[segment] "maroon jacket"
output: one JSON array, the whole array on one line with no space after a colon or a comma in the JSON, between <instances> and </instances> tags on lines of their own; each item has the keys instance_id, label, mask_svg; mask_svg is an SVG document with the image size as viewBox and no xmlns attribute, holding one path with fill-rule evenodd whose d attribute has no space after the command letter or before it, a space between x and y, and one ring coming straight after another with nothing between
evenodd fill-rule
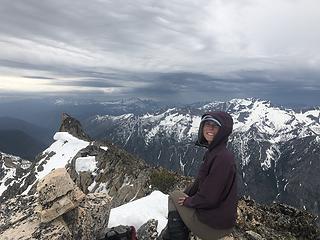
<instances>
[{"instance_id":1,"label":"maroon jacket","mask_svg":"<svg viewBox=\"0 0 320 240\"><path fill-rule=\"evenodd\" d=\"M230 115L224 112L212 112L207 114L209 114L219 121L222 125L218 133L211 144L207 145L202 133L203 123L199 126L199 136L198 144L201 145L206 146L208 149L204 156L204 160L200 167L197 178L191 188L188 189L184 192L190 196L185 200L184 205L191 208L196 208L196 213L200 221L216 229L226 229L235 227L237 207L237 191L236 168L233 154L227 150L226 145L228 140L228 136L232 133L233 121Z\"/></svg>"}]
</instances>

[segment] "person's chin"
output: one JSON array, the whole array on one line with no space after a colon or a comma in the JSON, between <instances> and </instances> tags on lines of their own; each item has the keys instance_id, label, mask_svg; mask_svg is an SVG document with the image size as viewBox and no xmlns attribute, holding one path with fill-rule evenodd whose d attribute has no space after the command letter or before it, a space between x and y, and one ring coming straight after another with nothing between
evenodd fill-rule
<instances>
[{"instance_id":1,"label":"person's chin","mask_svg":"<svg viewBox=\"0 0 320 240\"><path fill-rule=\"evenodd\" d=\"M213 138L206 138L207 142L210 142L210 144L213 140Z\"/></svg>"}]
</instances>

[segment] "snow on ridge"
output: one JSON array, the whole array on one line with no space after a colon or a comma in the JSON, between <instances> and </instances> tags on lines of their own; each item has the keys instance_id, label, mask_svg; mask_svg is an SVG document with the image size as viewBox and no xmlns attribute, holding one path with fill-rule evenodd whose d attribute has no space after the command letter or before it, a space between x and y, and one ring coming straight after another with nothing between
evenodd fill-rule
<instances>
[{"instance_id":1,"label":"snow on ridge","mask_svg":"<svg viewBox=\"0 0 320 240\"><path fill-rule=\"evenodd\" d=\"M146 143L150 142L152 138L153 138L160 132L165 132L168 136L175 135L178 141L191 138L197 133L200 120L200 116L194 116L189 113L183 114L178 111L174 108L166 110L167 111L158 115L144 115L142 118L147 125L149 122L155 124L147 133L145 136Z\"/></svg>"},{"instance_id":2,"label":"snow on ridge","mask_svg":"<svg viewBox=\"0 0 320 240\"><path fill-rule=\"evenodd\" d=\"M4 177L5 178L1 179L0 184L0 197L2 193L10 186L14 183L15 183L15 181L11 181L9 185L5 186L5 182L10 179L13 179L16 174L16 168L7 168L7 167L3 165L3 169L2 170L5 174L4 173Z\"/></svg>"},{"instance_id":3,"label":"snow on ridge","mask_svg":"<svg viewBox=\"0 0 320 240\"><path fill-rule=\"evenodd\" d=\"M263 135L271 136L273 143L289 140L296 136L296 130L300 128L299 132L305 135L299 134L299 137L312 134L312 130L316 134L320 134L320 110L312 110L299 114L292 110L279 107L272 106L270 101L251 98L247 98L245 99L233 99L228 102L230 109L226 110L230 112L234 120L234 132L247 132L250 128L255 127ZM179 110L174 109L169 109L165 112L157 115L146 114L141 118L155 124L151 130L146 130L146 144L161 131L162 131L169 135L175 134L177 140L179 141L192 138L197 134L200 121L200 116L178 114ZM203 106L201 109L212 108L220 103L214 102ZM186 120L185 122L178 116L184 116Z\"/></svg>"},{"instance_id":4,"label":"snow on ridge","mask_svg":"<svg viewBox=\"0 0 320 240\"><path fill-rule=\"evenodd\" d=\"M95 122L102 122L110 119L110 116L108 115L97 115L90 121Z\"/></svg>"},{"instance_id":5,"label":"snow on ridge","mask_svg":"<svg viewBox=\"0 0 320 240\"><path fill-rule=\"evenodd\" d=\"M158 121L165 116L165 114L169 111L167 110L166 112L159 114L152 114L148 113L143 115L142 117L141 115L141 119L145 121L155 122Z\"/></svg>"},{"instance_id":6,"label":"snow on ridge","mask_svg":"<svg viewBox=\"0 0 320 240\"><path fill-rule=\"evenodd\" d=\"M220 104L222 104L225 102L217 101L213 101L215 102L211 102L204 105L198 108L199 110L203 110L205 111L209 109L213 108Z\"/></svg>"},{"instance_id":7,"label":"snow on ridge","mask_svg":"<svg viewBox=\"0 0 320 240\"><path fill-rule=\"evenodd\" d=\"M9 158L14 161L12 162L17 165L23 169L25 169L29 168L32 164L29 160L26 160L18 156L17 156L10 154L5 153L0 151L0 160L4 160L4 158Z\"/></svg>"},{"instance_id":8,"label":"snow on ridge","mask_svg":"<svg viewBox=\"0 0 320 240\"><path fill-rule=\"evenodd\" d=\"M54 136L54 140L56 140L52 145L43 152L44 155L51 153L55 153L49 160L44 157L39 161L38 166L46 162L43 166L43 170L37 173L37 178L39 179L43 177L49 173L53 169L65 167L66 164L69 163L80 150L88 146L90 143L86 141L78 139L67 132L57 132Z\"/></svg>"},{"instance_id":9,"label":"snow on ridge","mask_svg":"<svg viewBox=\"0 0 320 240\"><path fill-rule=\"evenodd\" d=\"M193 116L191 117L192 121L191 126L187 134L187 136L190 140L191 139L195 136L197 136L199 128L199 126L201 121L201 117L199 116Z\"/></svg>"},{"instance_id":10,"label":"snow on ridge","mask_svg":"<svg viewBox=\"0 0 320 240\"><path fill-rule=\"evenodd\" d=\"M0 197L3 192L7 190L8 187L13 185L13 184L17 183L17 180L13 180L16 176L17 171L16 167L19 167L23 169L27 169L33 164L27 160L22 159L21 157L1 152L0 153L0 169L3 174L2 178L0 175ZM7 157L9 161L9 166L10 167L6 166L5 161ZM4 184L11 179L10 183L7 185Z\"/></svg>"},{"instance_id":11,"label":"snow on ridge","mask_svg":"<svg viewBox=\"0 0 320 240\"><path fill-rule=\"evenodd\" d=\"M266 155L267 155L265 159L261 164L262 169L265 170L270 169L271 165L271 161L274 160L276 163L277 161L277 160L280 155L280 151L278 146L274 144L275 145L271 145L266 151Z\"/></svg>"},{"instance_id":12,"label":"snow on ridge","mask_svg":"<svg viewBox=\"0 0 320 240\"><path fill-rule=\"evenodd\" d=\"M127 113L129 114L124 114L117 116L112 116L112 117L111 119L115 121L120 120L126 120L135 116L134 115L133 113Z\"/></svg>"},{"instance_id":13,"label":"snow on ridge","mask_svg":"<svg viewBox=\"0 0 320 240\"><path fill-rule=\"evenodd\" d=\"M229 104L232 104L245 106L247 107L255 102L261 102L261 100L250 98L245 98L243 99L239 98L235 98L228 101Z\"/></svg>"},{"instance_id":14,"label":"snow on ridge","mask_svg":"<svg viewBox=\"0 0 320 240\"><path fill-rule=\"evenodd\" d=\"M302 112L304 113L300 112L295 114L298 120L302 121L308 124L313 123L315 120L316 118L318 121L316 122L320 123L320 110L308 110L310 111ZM312 119L313 117L314 119Z\"/></svg>"},{"instance_id":15,"label":"snow on ridge","mask_svg":"<svg viewBox=\"0 0 320 240\"><path fill-rule=\"evenodd\" d=\"M235 107L236 111L230 114L234 117L234 131L243 132L247 131L253 126L260 126L260 130L264 133L273 136L279 140L277 141L287 140L294 129L300 128L304 128L311 124L314 125L310 128L316 133L320 134L320 124L316 122L310 118L310 114L316 118L316 117L320 115L320 111L317 112L314 110L309 113L297 113L292 110L288 109L281 109L277 107L271 107L269 103L265 103L264 101L254 101L251 108L242 108ZM241 116L245 116L245 118L241 120Z\"/></svg>"},{"instance_id":16,"label":"snow on ridge","mask_svg":"<svg viewBox=\"0 0 320 240\"><path fill-rule=\"evenodd\" d=\"M54 136L53 137L54 140L59 141L73 142L80 141L84 141L82 140L81 140L75 137L67 132L56 132Z\"/></svg>"},{"instance_id":17,"label":"snow on ridge","mask_svg":"<svg viewBox=\"0 0 320 240\"><path fill-rule=\"evenodd\" d=\"M230 112L234 120L234 132L247 132L253 127L257 129L264 136L269 136L275 142L286 141L297 135L295 130L299 129L299 137L315 134L320 134L320 110L312 110L302 113L298 113L290 109L272 106L270 101L251 98L239 99L235 98L227 102L227 111ZM125 134L124 138L130 138L132 131L132 127L138 125L143 129L142 133L146 144L148 144L160 133L169 136L174 136L177 141L189 140L193 140L197 134L200 121L200 116L191 114L177 108L170 108L163 112L151 113L147 113L141 116L136 116L131 113L118 116L97 116L96 121L123 121L131 124L125 130ZM198 109L207 110L212 109L222 103L217 101L209 103Z\"/></svg>"},{"instance_id":18,"label":"snow on ridge","mask_svg":"<svg viewBox=\"0 0 320 240\"><path fill-rule=\"evenodd\" d=\"M119 116L109 115L96 115L94 119L91 121L101 122L109 120L115 121L122 120L127 120L135 116L134 115L133 113L126 113L128 114L117 115Z\"/></svg>"},{"instance_id":19,"label":"snow on ridge","mask_svg":"<svg viewBox=\"0 0 320 240\"><path fill-rule=\"evenodd\" d=\"M3 160L3 157L7 157L18 161L21 160L21 157L9 154L5 153L0 151L0 154L2 157Z\"/></svg>"},{"instance_id":20,"label":"snow on ridge","mask_svg":"<svg viewBox=\"0 0 320 240\"><path fill-rule=\"evenodd\" d=\"M13 179L16 174L16 168L12 168L8 167L4 164L3 157L8 157L12 155L4 154L3 154L0 160L2 161L2 166L1 170L4 174L4 176L1 180L0 178L0 196L8 187L14 183L14 181L10 181L12 182L7 186L5 186L5 182L10 179ZM12 157L16 157L16 158L18 157L14 156ZM3 153L1 152L0 152L1 154Z\"/></svg>"}]
</instances>

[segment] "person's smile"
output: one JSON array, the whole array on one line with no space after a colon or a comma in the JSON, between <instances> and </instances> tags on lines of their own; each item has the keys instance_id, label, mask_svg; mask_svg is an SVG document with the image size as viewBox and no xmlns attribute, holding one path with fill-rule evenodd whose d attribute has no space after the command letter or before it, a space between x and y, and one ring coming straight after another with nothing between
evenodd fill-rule
<instances>
[{"instance_id":1,"label":"person's smile","mask_svg":"<svg viewBox=\"0 0 320 240\"><path fill-rule=\"evenodd\" d=\"M204 123L203 132L205 140L206 139L209 144L213 141L219 130L219 129L220 128L211 122L209 121Z\"/></svg>"}]
</instances>

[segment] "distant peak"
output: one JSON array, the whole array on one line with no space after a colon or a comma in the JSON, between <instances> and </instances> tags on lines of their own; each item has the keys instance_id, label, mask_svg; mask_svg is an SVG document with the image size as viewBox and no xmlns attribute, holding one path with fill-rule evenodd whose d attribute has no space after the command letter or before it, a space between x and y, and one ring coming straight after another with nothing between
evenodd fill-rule
<instances>
[{"instance_id":1,"label":"distant peak","mask_svg":"<svg viewBox=\"0 0 320 240\"><path fill-rule=\"evenodd\" d=\"M89 136L83 131L81 124L78 120L72 117L66 113L62 113L61 125L59 129L59 132L67 132L74 136L74 137L87 141L91 141Z\"/></svg>"},{"instance_id":2,"label":"distant peak","mask_svg":"<svg viewBox=\"0 0 320 240\"><path fill-rule=\"evenodd\" d=\"M267 105L267 106L271 106L271 102L270 101L257 98L253 98L251 97L249 98L236 98L229 100L229 103L233 104L237 104L244 105L248 106L254 103L259 103Z\"/></svg>"}]
</instances>

